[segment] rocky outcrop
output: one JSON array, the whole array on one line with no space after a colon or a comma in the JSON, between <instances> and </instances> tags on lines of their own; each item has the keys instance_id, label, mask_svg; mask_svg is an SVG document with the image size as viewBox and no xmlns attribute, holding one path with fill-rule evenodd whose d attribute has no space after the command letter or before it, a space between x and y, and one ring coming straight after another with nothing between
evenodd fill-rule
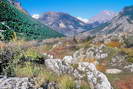
<instances>
[{"instance_id":1,"label":"rocky outcrop","mask_svg":"<svg viewBox=\"0 0 133 89\"><path fill-rule=\"evenodd\" d=\"M46 67L50 69L58 74L68 73L72 75L76 78L81 79L87 76L87 79L89 83L90 81L91 88L94 89L112 89L112 88L106 76L102 73L97 70L94 64L85 62L79 62L78 64L74 64L72 65L77 65L76 67L74 66L72 67L71 65L73 64L69 65L69 63L64 63L68 61L65 61L69 59L66 59L71 57L67 57L67 58L65 57L63 61L59 59L48 59L45 61Z\"/></svg>"},{"instance_id":2,"label":"rocky outcrop","mask_svg":"<svg viewBox=\"0 0 133 89\"><path fill-rule=\"evenodd\" d=\"M123 55L119 53L120 54L115 55L117 56L112 57L111 64L111 66L118 67L122 67L123 65L127 65L126 59L126 55L125 54Z\"/></svg>"},{"instance_id":3,"label":"rocky outcrop","mask_svg":"<svg viewBox=\"0 0 133 89\"><path fill-rule=\"evenodd\" d=\"M79 65L78 69L83 72L87 72L86 73L87 78L90 83L91 87L91 89L112 89L111 85L106 76L107 75L105 75L97 70L94 64L90 63L82 62L83 63L79 63Z\"/></svg>"},{"instance_id":4,"label":"rocky outcrop","mask_svg":"<svg viewBox=\"0 0 133 89\"><path fill-rule=\"evenodd\" d=\"M75 59L79 60L84 58L93 59L98 59L96 60L104 59L108 57L108 53L106 51L105 53L103 49L107 47L105 45L101 45L100 47L93 46L87 49L87 50L83 48L77 51L73 54L74 59Z\"/></svg>"},{"instance_id":5,"label":"rocky outcrop","mask_svg":"<svg viewBox=\"0 0 133 89\"><path fill-rule=\"evenodd\" d=\"M12 78L0 78L0 89L35 89L34 85L34 81L32 79L26 78L22 78L14 77Z\"/></svg>"},{"instance_id":6,"label":"rocky outcrop","mask_svg":"<svg viewBox=\"0 0 133 89\"><path fill-rule=\"evenodd\" d=\"M110 42L115 41L122 43L124 42L124 37L126 37L126 34L122 33L118 33L120 34L115 34L101 35L97 35L92 41L93 43L97 43L102 42L100 43L105 43L105 44Z\"/></svg>"},{"instance_id":7,"label":"rocky outcrop","mask_svg":"<svg viewBox=\"0 0 133 89\"><path fill-rule=\"evenodd\" d=\"M38 89L59 89L59 86L58 86L56 81L52 82L48 81L45 82L47 83L43 83L45 84L41 86L43 87Z\"/></svg>"},{"instance_id":8,"label":"rocky outcrop","mask_svg":"<svg viewBox=\"0 0 133 89\"><path fill-rule=\"evenodd\" d=\"M71 73L71 67L67 65L65 64L67 63L62 63L64 62L60 59L49 59L45 60L45 63L46 67L59 75L66 73Z\"/></svg>"},{"instance_id":9,"label":"rocky outcrop","mask_svg":"<svg viewBox=\"0 0 133 89\"><path fill-rule=\"evenodd\" d=\"M122 70L116 69L107 69L106 72L108 74L118 74L122 72Z\"/></svg>"},{"instance_id":10,"label":"rocky outcrop","mask_svg":"<svg viewBox=\"0 0 133 89\"><path fill-rule=\"evenodd\" d=\"M133 72L133 64L129 65L128 65L123 68L128 71Z\"/></svg>"}]
</instances>

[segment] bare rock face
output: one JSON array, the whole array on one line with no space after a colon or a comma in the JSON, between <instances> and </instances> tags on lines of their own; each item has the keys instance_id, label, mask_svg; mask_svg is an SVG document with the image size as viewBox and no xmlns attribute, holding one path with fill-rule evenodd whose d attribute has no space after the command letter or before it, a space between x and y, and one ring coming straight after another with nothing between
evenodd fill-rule
<instances>
[{"instance_id":1,"label":"bare rock face","mask_svg":"<svg viewBox=\"0 0 133 89\"><path fill-rule=\"evenodd\" d=\"M32 79L26 78L22 78L14 77L12 78L0 78L0 89L35 89L34 85L34 81Z\"/></svg>"}]
</instances>

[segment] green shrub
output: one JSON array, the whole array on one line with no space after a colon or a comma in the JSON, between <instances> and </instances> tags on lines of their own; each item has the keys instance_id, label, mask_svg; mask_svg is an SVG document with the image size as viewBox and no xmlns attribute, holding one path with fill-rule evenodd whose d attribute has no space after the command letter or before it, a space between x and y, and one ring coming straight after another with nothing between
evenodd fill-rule
<instances>
[{"instance_id":1,"label":"green shrub","mask_svg":"<svg viewBox=\"0 0 133 89\"><path fill-rule=\"evenodd\" d=\"M23 65L17 65L17 66L14 71L16 72L14 73L18 76L23 77L30 77L37 76L40 72L40 68L34 65L30 62L27 62L23 63Z\"/></svg>"},{"instance_id":2,"label":"green shrub","mask_svg":"<svg viewBox=\"0 0 133 89\"><path fill-rule=\"evenodd\" d=\"M133 55L132 57L128 57L128 62L129 62L133 63Z\"/></svg>"},{"instance_id":3,"label":"green shrub","mask_svg":"<svg viewBox=\"0 0 133 89\"><path fill-rule=\"evenodd\" d=\"M42 57L42 55L34 49L31 48L27 49L24 53L24 57L28 58L32 58L30 59L35 60Z\"/></svg>"},{"instance_id":4,"label":"green shrub","mask_svg":"<svg viewBox=\"0 0 133 89\"><path fill-rule=\"evenodd\" d=\"M0 67L1 69L0 73L3 74L7 75L8 76L14 76L14 68L18 66L17 65L23 55L23 53L21 49L20 48L8 47L7 48L1 49L0 52L0 59L1 63Z\"/></svg>"}]
</instances>

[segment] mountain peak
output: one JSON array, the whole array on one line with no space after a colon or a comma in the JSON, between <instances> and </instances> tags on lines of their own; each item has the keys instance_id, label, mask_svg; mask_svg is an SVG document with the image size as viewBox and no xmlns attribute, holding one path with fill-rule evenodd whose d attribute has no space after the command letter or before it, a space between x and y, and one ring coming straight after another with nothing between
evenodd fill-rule
<instances>
[{"instance_id":1,"label":"mountain peak","mask_svg":"<svg viewBox=\"0 0 133 89\"><path fill-rule=\"evenodd\" d=\"M43 12L42 17L44 15L55 16L68 15L69 15L69 14L62 12L57 12L52 11L44 13Z\"/></svg>"},{"instance_id":2,"label":"mountain peak","mask_svg":"<svg viewBox=\"0 0 133 89\"><path fill-rule=\"evenodd\" d=\"M75 17L63 12L47 12L42 14L41 14L38 20L50 27L63 34L67 36L71 36L79 33L80 32L86 31L85 27L86 28L89 28L84 22L80 20Z\"/></svg>"},{"instance_id":3,"label":"mountain peak","mask_svg":"<svg viewBox=\"0 0 133 89\"><path fill-rule=\"evenodd\" d=\"M100 13L102 14L112 16L112 15L116 15L116 13L112 11L106 10L105 10Z\"/></svg>"},{"instance_id":4,"label":"mountain peak","mask_svg":"<svg viewBox=\"0 0 133 89\"><path fill-rule=\"evenodd\" d=\"M118 14L112 11L106 10L105 10L101 12L95 16L89 19L88 23L97 23L95 22L101 23L105 23L111 20L111 19L117 15Z\"/></svg>"}]
</instances>

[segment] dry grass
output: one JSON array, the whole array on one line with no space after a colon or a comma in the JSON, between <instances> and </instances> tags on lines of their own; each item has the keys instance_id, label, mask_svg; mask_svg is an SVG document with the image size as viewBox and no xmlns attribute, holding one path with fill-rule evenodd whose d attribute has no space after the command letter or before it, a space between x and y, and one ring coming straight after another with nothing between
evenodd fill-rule
<instances>
[{"instance_id":1,"label":"dry grass","mask_svg":"<svg viewBox=\"0 0 133 89\"><path fill-rule=\"evenodd\" d=\"M36 87L39 87L48 80L51 81L56 81L57 76L53 73L52 72L47 70L44 66L36 65L29 62L28 62L23 65L18 65L16 69L15 68L15 73L17 77L30 77L28 78L32 77L35 78L36 82L35 80Z\"/></svg>"},{"instance_id":2,"label":"dry grass","mask_svg":"<svg viewBox=\"0 0 133 89\"><path fill-rule=\"evenodd\" d=\"M85 41L87 42L84 42L76 44L80 50L81 47L82 48L88 48L90 46L91 42L89 41Z\"/></svg>"},{"instance_id":3,"label":"dry grass","mask_svg":"<svg viewBox=\"0 0 133 89\"><path fill-rule=\"evenodd\" d=\"M81 85L80 89L91 89L89 83L83 80L81 81Z\"/></svg>"},{"instance_id":4,"label":"dry grass","mask_svg":"<svg viewBox=\"0 0 133 89\"><path fill-rule=\"evenodd\" d=\"M120 48L122 44L122 43L114 41L112 41L110 42L105 44L106 46L111 47L115 47Z\"/></svg>"},{"instance_id":5,"label":"dry grass","mask_svg":"<svg viewBox=\"0 0 133 89\"><path fill-rule=\"evenodd\" d=\"M107 68L105 67L107 66L99 64L97 65L96 66L97 70L102 71L100 72L105 72Z\"/></svg>"},{"instance_id":6,"label":"dry grass","mask_svg":"<svg viewBox=\"0 0 133 89\"><path fill-rule=\"evenodd\" d=\"M6 47L6 43L0 42L0 49L5 48Z\"/></svg>"},{"instance_id":7,"label":"dry grass","mask_svg":"<svg viewBox=\"0 0 133 89\"><path fill-rule=\"evenodd\" d=\"M80 59L80 62L87 62L92 63L96 62L96 59L90 58L84 58Z\"/></svg>"},{"instance_id":8,"label":"dry grass","mask_svg":"<svg viewBox=\"0 0 133 89\"><path fill-rule=\"evenodd\" d=\"M93 45L100 46L104 43L100 42L98 42Z\"/></svg>"},{"instance_id":9,"label":"dry grass","mask_svg":"<svg viewBox=\"0 0 133 89\"><path fill-rule=\"evenodd\" d=\"M76 83L75 83L73 78L71 76L67 75L64 75L58 78L58 82L60 87L60 89L75 89L76 87Z\"/></svg>"},{"instance_id":10,"label":"dry grass","mask_svg":"<svg viewBox=\"0 0 133 89\"><path fill-rule=\"evenodd\" d=\"M133 48L121 48L121 51L129 55L129 56L133 56Z\"/></svg>"}]
</instances>

